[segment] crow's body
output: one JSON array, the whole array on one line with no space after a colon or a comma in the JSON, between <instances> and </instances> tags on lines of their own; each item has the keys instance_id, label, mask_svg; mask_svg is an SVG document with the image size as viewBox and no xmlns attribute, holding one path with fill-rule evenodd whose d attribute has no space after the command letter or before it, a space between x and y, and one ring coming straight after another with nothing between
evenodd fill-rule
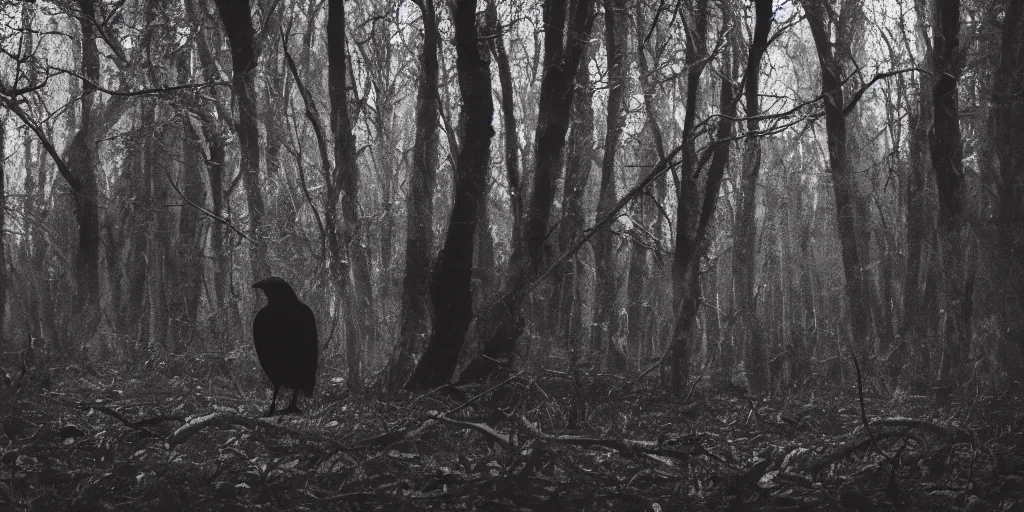
<instances>
[{"instance_id":1,"label":"crow's body","mask_svg":"<svg viewBox=\"0 0 1024 512\"><path fill-rule=\"evenodd\" d=\"M268 303L257 314L253 323L253 333L256 351L262 367L273 385L274 393L267 416L273 415L279 388L284 387L295 390L291 402L285 413L301 413L296 404L299 391L311 398L315 386L318 354L318 338L315 318L310 308L300 301L289 284L280 278L272 277L255 283L252 287L264 290Z\"/></svg>"}]
</instances>

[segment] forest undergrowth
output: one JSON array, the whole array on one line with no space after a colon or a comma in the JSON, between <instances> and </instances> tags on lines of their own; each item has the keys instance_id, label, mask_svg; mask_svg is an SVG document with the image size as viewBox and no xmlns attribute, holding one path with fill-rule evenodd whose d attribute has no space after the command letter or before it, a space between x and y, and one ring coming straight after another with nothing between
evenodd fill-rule
<instances>
[{"instance_id":1,"label":"forest undergrowth","mask_svg":"<svg viewBox=\"0 0 1024 512\"><path fill-rule=\"evenodd\" d=\"M863 411L855 389L778 394L771 397L748 397L740 390L716 390L697 385L686 399L670 397L655 383L600 376L581 377L577 388L564 372L524 371L461 396L437 392L392 399L368 391L353 395L341 379L321 378L314 400L303 402L304 415L261 418L270 397L254 358L212 355L152 360L136 367L22 366L19 360L1 361L0 510L876 510L1024 510L1024 410L1020 393L967 398L941 409L929 398L899 392L882 398L867 391ZM507 405L498 412L488 407L498 397ZM328 367L323 375L342 374Z\"/></svg>"}]
</instances>

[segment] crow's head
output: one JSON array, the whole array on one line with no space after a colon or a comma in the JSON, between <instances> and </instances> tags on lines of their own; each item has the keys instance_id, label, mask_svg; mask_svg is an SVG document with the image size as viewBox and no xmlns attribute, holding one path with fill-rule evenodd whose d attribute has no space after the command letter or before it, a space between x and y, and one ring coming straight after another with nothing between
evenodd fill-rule
<instances>
[{"instance_id":1,"label":"crow's head","mask_svg":"<svg viewBox=\"0 0 1024 512\"><path fill-rule=\"evenodd\" d=\"M263 290L268 300L272 302L278 300L297 300L297 296L291 286L283 279L279 277L268 277L253 284L253 288Z\"/></svg>"}]
</instances>

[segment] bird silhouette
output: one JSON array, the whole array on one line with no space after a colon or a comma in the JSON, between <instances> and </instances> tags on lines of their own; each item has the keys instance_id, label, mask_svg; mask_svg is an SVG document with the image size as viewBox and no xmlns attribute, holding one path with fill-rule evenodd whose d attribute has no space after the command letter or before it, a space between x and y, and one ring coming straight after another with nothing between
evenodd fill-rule
<instances>
[{"instance_id":1,"label":"bird silhouette","mask_svg":"<svg viewBox=\"0 0 1024 512\"><path fill-rule=\"evenodd\" d=\"M293 390L292 402L283 412L287 414L298 414L302 412L297 405L299 391L311 398L315 385L318 356L318 338L315 318L311 309L299 300L293 289L285 280L278 277L270 277L254 283L253 288L263 290L268 302L256 315L253 324L253 337L258 358L264 371L273 385L273 398L266 416L273 416L277 394L282 386Z\"/></svg>"}]
</instances>

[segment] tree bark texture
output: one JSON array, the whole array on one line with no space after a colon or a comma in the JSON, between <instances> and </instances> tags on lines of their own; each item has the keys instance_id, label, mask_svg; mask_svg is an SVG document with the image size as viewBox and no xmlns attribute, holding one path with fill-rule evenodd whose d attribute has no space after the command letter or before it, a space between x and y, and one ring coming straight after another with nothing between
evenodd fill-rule
<instances>
[{"instance_id":1,"label":"tree bark texture","mask_svg":"<svg viewBox=\"0 0 1024 512\"><path fill-rule=\"evenodd\" d=\"M525 325L522 309L530 283L541 269L547 257L545 250L556 184L569 124L569 113L575 93L575 76L583 56L592 23L592 0L576 0L568 3L555 0L546 0L544 6L544 69L541 85L535 142L535 171L524 236L525 240L514 241L508 280L499 298L490 304L481 315L479 332L483 341L480 353L460 376L460 381L472 381L488 376L496 367L496 361L503 361L513 352Z\"/></svg>"},{"instance_id":2,"label":"tree bark texture","mask_svg":"<svg viewBox=\"0 0 1024 512\"><path fill-rule=\"evenodd\" d=\"M954 389L966 382L967 359L970 354L971 293L973 286L966 258L968 239L967 209L963 162L963 143L960 125L958 83L963 67L959 46L960 18L960 0L936 0L934 14L934 50L932 55L935 74L933 85L933 134L931 142L931 154L939 198L939 254L943 276L942 307L945 311L943 325L944 353L939 377L937 397L940 402L946 401Z\"/></svg>"},{"instance_id":3,"label":"tree bark texture","mask_svg":"<svg viewBox=\"0 0 1024 512\"><path fill-rule=\"evenodd\" d=\"M1021 203L1024 199L1024 96L1018 93L1024 88L1024 69L1020 66L1024 59L1024 7L1021 2L1008 2L1003 22L1002 43L1000 53L1000 63L994 79L994 106L991 118L992 127L997 143L996 157L998 162L1000 204L999 208L1000 242L1002 246L1005 275L1010 277L1008 295L1011 299L1005 309L1006 321L1011 329L1008 339L1018 341L1005 344L1004 349L1006 356L1003 360L1017 379L1024 380L1024 300L1024 207Z\"/></svg>"},{"instance_id":4,"label":"tree bark texture","mask_svg":"<svg viewBox=\"0 0 1024 512\"><path fill-rule=\"evenodd\" d=\"M81 123L66 153L66 159L75 182L68 182L72 190L79 229L78 247L75 259L76 291L72 307L73 322L72 329L76 337L84 342L90 338L99 321L99 267L100 245L99 191L96 170L97 160L95 147L97 127L96 102L96 88L86 82L82 87L81 106ZM81 62L83 75L93 84L100 83L100 68L99 53L96 42L97 33L92 22L96 15L93 0L78 0L83 19L80 23L81 31Z\"/></svg>"},{"instance_id":5,"label":"tree bark texture","mask_svg":"<svg viewBox=\"0 0 1024 512\"><path fill-rule=\"evenodd\" d=\"M7 301L8 285L6 250L6 233L5 228L6 222L7 197L5 188L6 182L6 158L2 158L6 153L6 120L0 119L0 350L8 349L5 332L6 306Z\"/></svg>"},{"instance_id":6,"label":"tree bark texture","mask_svg":"<svg viewBox=\"0 0 1024 512\"><path fill-rule=\"evenodd\" d=\"M685 56L688 67L684 118L682 132L682 160L677 188L677 206L676 231L672 270L673 308L674 324L670 344L671 390L676 393L680 392L689 379L690 339L692 323L697 311L699 290L696 270L699 266L698 246L699 240L697 230L700 213L700 193L699 188L696 145L694 129L699 99L701 77L707 64L707 29L708 5L698 2L692 9L693 25L687 30Z\"/></svg>"},{"instance_id":7,"label":"tree bark texture","mask_svg":"<svg viewBox=\"0 0 1024 512\"><path fill-rule=\"evenodd\" d=\"M625 0L605 0L605 45L608 74L608 103L606 113L606 124L596 218L603 219L614 207L616 202L615 179L616 157L625 122L625 101L628 66L626 58L627 28L627 8ZM595 233L593 240L596 277L595 308L591 340L592 355L601 363L615 359L622 359L624 354L614 354L618 349L611 339L618 330L618 315L615 308L618 293L615 251L615 235L612 222Z\"/></svg>"},{"instance_id":8,"label":"tree bark texture","mask_svg":"<svg viewBox=\"0 0 1024 512\"><path fill-rule=\"evenodd\" d=\"M406 387L412 390L430 389L448 383L454 372L472 317L472 271L474 240L480 205L486 190L493 110L490 66L478 42L476 26L476 0L462 0L456 4L453 15L459 88L463 99L463 124L465 128L456 168L455 195L446 238L431 275L430 292L434 316L434 326L431 340Z\"/></svg>"},{"instance_id":9,"label":"tree bark texture","mask_svg":"<svg viewBox=\"0 0 1024 512\"><path fill-rule=\"evenodd\" d=\"M757 221L755 215L756 208L757 186L761 165L761 141L757 134L760 128L760 83L761 63L768 46L768 39L773 19L772 0L755 0L755 25L746 63L744 92L748 135L744 143L734 255L734 280L736 292L736 308L739 342L748 348L747 368L748 372L748 383L753 390L764 390L768 382L765 347L758 320L754 295L755 281Z\"/></svg>"},{"instance_id":10,"label":"tree bark texture","mask_svg":"<svg viewBox=\"0 0 1024 512\"><path fill-rule=\"evenodd\" d=\"M423 353L430 335L431 315L428 291L434 244L433 221L433 197L435 192L439 139L437 128L439 119L438 70L438 50L439 38L433 0L422 0L422 9L424 28L420 79L417 91L415 141L413 151L412 174L409 181L409 193L407 201L407 236L405 256L405 273L402 295L402 322L398 346L388 370L389 379L388 388L393 391L399 390L412 374L416 357Z\"/></svg>"},{"instance_id":11,"label":"tree bark texture","mask_svg":"<svg viewBox=\"0 0 1024 512\"><path fill-rule=\"evenodd\" d=\"M594 141L594 124L593 91L588 64L592 50L589 44L576 75L578 91L574 98L571 132L567 144L566 170L563 191L563 216L559 232L558 245L559 253L568 250L575 239L582 234L585 227L586 213L585 197L593 166ZM581 255L578 253L553 272L556 301L557 317L562 323L557 330L557 337L565 340L565 348L571 369L575 368L580 358L584 340L583 311L585 300L582 282L587 270Z\"/></svg>"},{"instance_id":12,"label":"tree bark texture","mask_svg":"<svg viewBox=\"0 0 1024 512\"><path fill-rule=\"evenodd\" d=\"M250 260L253 282L271 275L267 255L267 249L262 237L263 219L265 208L259 175L260 157L256 83L256 71L259 64L254 45L254 34L248 0L215 0L230 46L232 58L232 86L238 108L238 120L236 131L239 139L241 180L245 189L249 218L249 234L260 243L251 245Z\"/></svg>"},{"instance_id":13,"label":"tree bark texture","mask_svg":"<svg viewBox=\"0 0 1024 512\"><path fill-rule=\"evenodd\" d=\"M906 353L913 366L910 370L915 381L921 382L930 368L930 355L932 350L927 341L936 312L927 307L926 283L933 270L934 264L930 247L934 247L937 207L934 176L931 163L929 133L933 123L933 113L931 77L919 72L917 79L917 101L915 106L908 111L909 144L908 149L908 175L906 179L906 229L907 251L904 284L903 315L900 328L901 342L907 345L905 350L897 350L890 362L892 366L890 374L895 379L902 365L902 354ZM923 2L916 2L918 23L915 28L924 62L930 63L932 59L932 45L926 29L930 18L923 8Z\"/></svg>"},{"instance_id":14,"label":"tree bark texture","mask_svg":"<svg viewBox=\"0 0 1024 512\"><path fill-rule=\"evenodd\" d=\"M327 195L325 209L325 225L331 262L331 273L337 285L342 302L345 327L346 360L349 373L348 384L353 387L361 387L362 339L373 330L372 291L368 277L368 260L367 249L357 232L359 218L357 197L360 175L356 155L355 141L348 100L348 72L344 0L330 0L328 4L327 35L329 93L331 105L331 126L334 137L334 175L327 177Z\"/></svg>"},{"instance_id":15,"label":"tree bark texture","mask_svg":"<svg viewBox=\"0 0 1024 512\"><path fill-rule=\"evenodd\" d=\"M866 248L858 247L858 216L868 211L849 161L847 128L844 111L845 107L843 54L835 48L843 48L847 45L845 28L848 22L845 18L854 4L854 0L843 0L842 7L837 19L832 19L834 12L821 0L803 0L802 2L816 47L820 66L829 159L829 169L832 179L835 198L838 232L846 281L847 315L853 338L853 347L858 353L867 354L871 334L871 314L869 290L862 269L866 257L863 253ZM834 35L836 42L831 42Z\"/></svg>"}]
</instances>

